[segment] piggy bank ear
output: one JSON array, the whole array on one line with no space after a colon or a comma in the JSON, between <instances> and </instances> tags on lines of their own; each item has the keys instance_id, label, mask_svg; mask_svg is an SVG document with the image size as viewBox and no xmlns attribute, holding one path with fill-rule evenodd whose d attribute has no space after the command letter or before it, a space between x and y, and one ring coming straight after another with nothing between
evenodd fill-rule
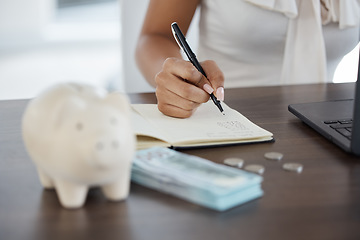
<instances>
[{"instance_id":1,"label":"piggy bank ear","mask_svg":"<svg viewBox=\"0 0 360 240\"><path fill-rule=\"evenodd\" d=\"M104 100L106 103L118 109L127 114L128 113L130 112L130 104L128 99L127 96L118 92L112 92L114 93L109 93Z\"/></svg>"}]
</instances>

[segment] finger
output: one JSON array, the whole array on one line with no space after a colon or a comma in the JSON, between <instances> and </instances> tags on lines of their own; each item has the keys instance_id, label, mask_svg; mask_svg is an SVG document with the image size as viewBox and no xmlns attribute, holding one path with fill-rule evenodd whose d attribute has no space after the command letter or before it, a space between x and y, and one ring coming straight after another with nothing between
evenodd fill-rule
<instances>
[{"instance_id":1,"label":"finger","mask_svg":"<svg viewBox=\"0 0 360 240\"><path fill-rule=\"evenodd\" d=\"M183 118L187 118L191 116L192 114L200 104L183 98L177 95L165 88L157 88L156 91L156 95L158 102L158 109L164 114L172 117Z\"/></svg>"},{"instance_id":2,"label":"finger","mask_svg":"<svg viewBox=\"0 0 360 240\"><path fill-rule=\"evenodd\" d=\"M215 92L214 93L217 98L222 101L224 100L224 77L223 73L218 66L215 61L210 60L206 60L201 63L202 66L204 70L211 85Z\"/></svg>"},{"instance_id":3,"label":"finger","mask_svg":"<svg viewBox=\"0 0 360 240\"><path fill-rule=\"evenodd\" d=\"M158 108L163 114L174 117L181 118L185 118L190 117L195 110L200 104L202 102L206 102L209 97L208 94L203 91L195 86L185 82L174 75L163 71L158 73L155 79L157 83L156 95L158 102ZM195 92L200 91L200 94L193 94L187 88L193 89ZM200 95L204 95L203 98L199 97Z\"/></svg>"},{"instance_id":4,"label":"finger","mask_svg":"<svg viewBox=\"0 0 360 240\"><path fill-rule=\"evenodd\" d=\"M156 75L155 80L157 84L157 91L161 91L164 93L165 89L166 90L184 99L192 101L196 103L203 103L209 100L209 95L201 89L189 83L174 75L167 72L162 71Z\"/></svg>"},{"instance_id":5,"label":"finger","mask_svg":"<svg viewBox=\"0 0 360 240\"><path fill-rule=\"evenodd\" d=\"M214 90L211 86L211 84L206 77L203 76L193 65L193 64L188 61L182 60L183 59L171 58L167 58L164 63L163 68L182 79L191 84L200 88L204 90L209 94L213 92Z\"/></svg>"},{"instance_id":6,"label":"finger","mask_svg":"<svg viewBox=\"0 0 360 240\"><path fill-rule=\"evenodd\" d=\"M201 103L192 101L188 99L182 97L164 88L157 88L156 91L156 96L158 100L158 105L170 105L175 106L186 111L191 111L195 109L200 106Z\"/></svg>"}]
</instances>

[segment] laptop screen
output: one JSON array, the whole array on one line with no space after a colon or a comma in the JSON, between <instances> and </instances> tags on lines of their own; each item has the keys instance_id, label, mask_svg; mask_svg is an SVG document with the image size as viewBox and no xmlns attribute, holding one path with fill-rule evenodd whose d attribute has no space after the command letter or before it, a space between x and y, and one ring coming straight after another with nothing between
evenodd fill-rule
<instances>
[{"instance_id":1,"label":"laptop screen","mask_svg":"<svg viewBox=\"0 0 360 240\"><path fill-rule=\"evenodd\" d=\"M360 83L359 79L360 75L360 49L359 52L358 71L356 86L354 103L353 120L352 135L351 146L351 150L354 154L359 155L360 155Z\"/></svg>"}]
</instances>

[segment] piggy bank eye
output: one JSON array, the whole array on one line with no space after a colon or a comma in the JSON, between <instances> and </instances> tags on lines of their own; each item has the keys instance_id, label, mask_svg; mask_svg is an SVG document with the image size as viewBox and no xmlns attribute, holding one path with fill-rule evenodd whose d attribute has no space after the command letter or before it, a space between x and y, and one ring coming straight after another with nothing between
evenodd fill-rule
<instances>
[{"instance_id":1,"label":"piggy bank eye","mask_svg":"<svg viewBox=\"0 0 360 240\"><path fill-rule=\"evenodd\" d=\"M116 126L118 122L117 118L114 117L110 119L110 124L114 126Z\"/></svg>"},{"instance_id":2,"label":"piggy bank eye","mask_svg":"<svg viewBox=\"0 0 360 240\"><path fill-rule=\"evenodd\" d=\"M76 129L79 131L81 131L83 128L83 124L80 122L79 121L76 125Z\"/></svg>"}]
</instances>

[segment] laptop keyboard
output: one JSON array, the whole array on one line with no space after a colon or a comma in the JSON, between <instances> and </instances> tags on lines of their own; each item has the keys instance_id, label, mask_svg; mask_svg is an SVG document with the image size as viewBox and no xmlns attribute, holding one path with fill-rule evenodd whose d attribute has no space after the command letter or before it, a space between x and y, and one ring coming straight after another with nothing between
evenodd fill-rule
<instances>
[{"instance_id":1,"label":"laptop keyboard","mask_svg":"<svg viewBox=\"0 0 360 240\"><path fill-rule=\"evenodd\" d=\"M351 139L352 125L352 119L347 119L343 120L334 120L324 121L324 123L338 132L345 137L349 139Z\"/></svg>"}]
</instances>

